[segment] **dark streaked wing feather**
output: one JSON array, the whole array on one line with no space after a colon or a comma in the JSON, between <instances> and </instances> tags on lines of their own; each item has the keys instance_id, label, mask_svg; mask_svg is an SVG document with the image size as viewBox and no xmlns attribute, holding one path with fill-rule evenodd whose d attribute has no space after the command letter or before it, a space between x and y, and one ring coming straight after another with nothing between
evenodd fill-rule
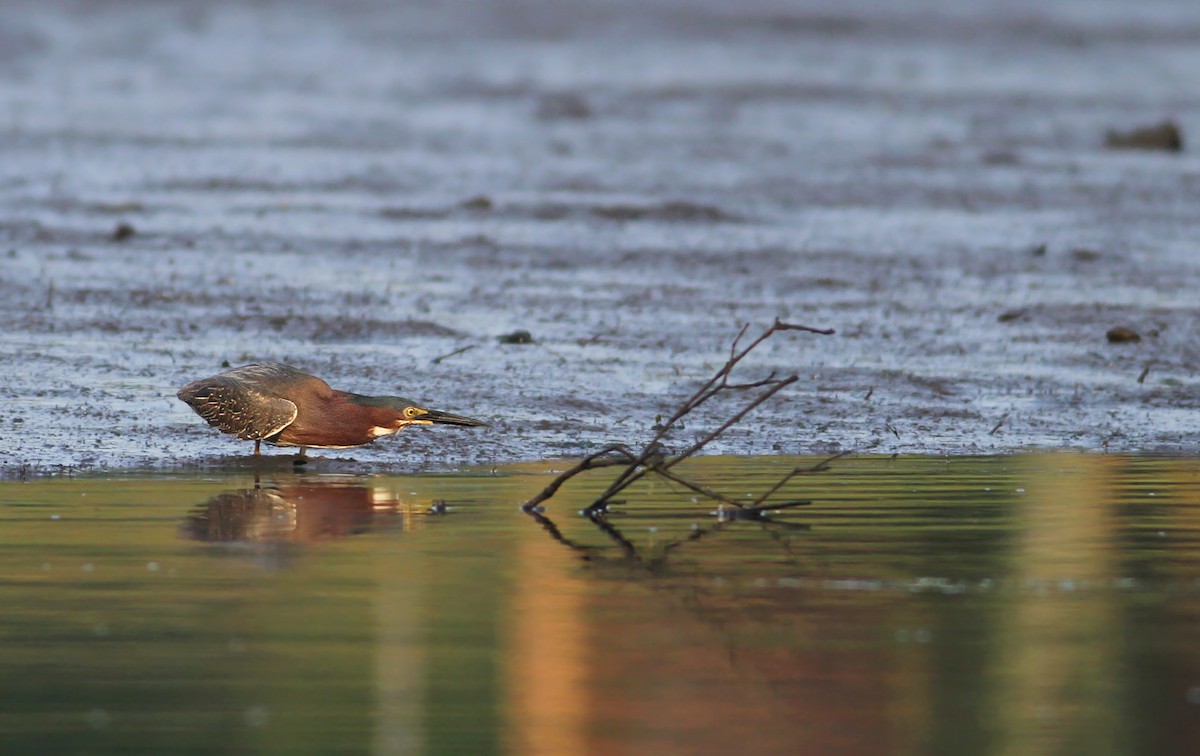
<instances>
[{"instance_id":1,"label":"dark streaked wing feather","mask_svg":"<svg viewBox=\"0 0 1200 756\"><path fill-rule=\"evenodd\" d=\"M277 395L288 386L298 382L324 382L300 370L282 365L268 363L245 366L191 383L179 392L178 397L189 405L211 425L226 433L233 434L244 440L262 440L277 434L293 422L298 414L297 404Z\"/></svg>"}]
</instances>

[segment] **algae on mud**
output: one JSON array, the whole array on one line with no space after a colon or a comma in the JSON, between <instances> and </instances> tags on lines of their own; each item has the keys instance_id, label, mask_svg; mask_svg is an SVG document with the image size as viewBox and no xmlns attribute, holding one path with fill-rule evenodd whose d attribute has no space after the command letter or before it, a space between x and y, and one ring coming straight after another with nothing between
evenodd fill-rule
<instances>
[{"instance_id":1,"label":"algae on mud","mask_svg":"<svg viewBox=\"0 0 1200 756\"><path fill-rule=\"evenodd\" d=\"M516 508L546 481L547 467L533 464L478 475L332 476L286 473L42 480L0 483L0 601L0 662L7 692L0 720L0 749L207 751L530 751L653 750L662 746L739 749L752 741L765 753L794 753L797 742L822 752L1036 752L1069 742L1088 752L1164 753L1196 738L1200 511L1196 460L1058 454L993 458L862 458L840 462L836 474L801 479L788 494L815 499L814 506L773 523L717 522L705 506L664 484L640 486L608 520L628 545L573 514L607 485L604 472L572 481L548 512L569 548ZM752 495L804 459L711 457L688 461L690 478ZM436 499L448 502L446 515L427 514Z\"/></svg>"}]
</instances>

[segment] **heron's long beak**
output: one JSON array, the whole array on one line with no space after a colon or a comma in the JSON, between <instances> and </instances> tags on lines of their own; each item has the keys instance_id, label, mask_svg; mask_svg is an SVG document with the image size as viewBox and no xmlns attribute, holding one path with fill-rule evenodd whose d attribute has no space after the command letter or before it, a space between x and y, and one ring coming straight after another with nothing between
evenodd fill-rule
<instances>
[{"instance_id":1,"label":"heron's long beak","mask_svg":"<svg viewBox=\"0 0 1200 756\"><path fill-rule=\"evenodd\" d=\"M445 424L472 427L488 427L487 423L467 417L439 411L435 410L428 410L425 414L420 416L420 420L429 422L435 424Z\"/></svg>"}]
</instances>

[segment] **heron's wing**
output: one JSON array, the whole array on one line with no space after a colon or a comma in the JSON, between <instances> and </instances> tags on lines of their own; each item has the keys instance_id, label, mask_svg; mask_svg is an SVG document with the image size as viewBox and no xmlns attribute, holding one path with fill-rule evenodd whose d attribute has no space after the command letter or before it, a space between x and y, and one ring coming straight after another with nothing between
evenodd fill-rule
<instances>
[{"instance_id":1,"label":"heron's wing","mask_svg":"<svg viewBox=\"0 0 1200 756\"><path fill-rule=\"evenodd\" d=\"M325 381L303 370L279 363L256 363L225 371L217 376L255 388L270 396L294 396L299 393L312 392L322 396L329 396L333 392Z\"/></svg>"},{"instance_id":2,"label":"heron's wing","mask_svg":"<svg viewBox=\"0 0 1200 756\"><path fill-rule=\"evenodd\" d=\"M187 385L178 393L179 398L188 404L211 425L226 433L233 434L244 440L262 440L279 433L297 418L298 406L290 400L268 393L256 381L249 381L228 372Z\"/></svg>"}]
</instances>

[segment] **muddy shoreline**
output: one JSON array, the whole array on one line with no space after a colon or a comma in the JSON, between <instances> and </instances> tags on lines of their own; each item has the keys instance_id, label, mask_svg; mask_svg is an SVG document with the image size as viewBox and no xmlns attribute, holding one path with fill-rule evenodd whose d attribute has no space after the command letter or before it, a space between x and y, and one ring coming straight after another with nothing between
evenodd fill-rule
<instances>
[{"instance_id":1,"label":"muddy shoreline","mask_svg":"<svg viewBox=\"0 0 1200 756\"><path fill-rule=\"evenodd\" d=\"M0 354L7 368L0 390L0 476L238 467L253 447L215 433L173 396L181 385L232 364L274 359L307 369L348 391L400 394L493 423L489 432L411 431L318 463L344 471L442 470L582 455L613 442L634 443L721 363L742 323L757 331L777 318L837 330L836 337L780 334L747 362L746 379L796 372L802 380L711 447L720 454L819 454L860 447L884 454L993 454L1037 448L1195 454L1200 403L1200 160L1186 140L1200 133L1200 9L1187 2L1038 4L917 2L881 12L873 3L804 4L613 3L574 12L532 0L513 4L459 2L424 8L367 2L338 5L53 2L0 11ZM1104 134L1173 118L1184 134L1184 152L1110 149ZM1105 332L1122 325L1141 340L1111 344ZM498 336L527 329L534 344L503 344Z\"/></svg>"}]
</instances>

